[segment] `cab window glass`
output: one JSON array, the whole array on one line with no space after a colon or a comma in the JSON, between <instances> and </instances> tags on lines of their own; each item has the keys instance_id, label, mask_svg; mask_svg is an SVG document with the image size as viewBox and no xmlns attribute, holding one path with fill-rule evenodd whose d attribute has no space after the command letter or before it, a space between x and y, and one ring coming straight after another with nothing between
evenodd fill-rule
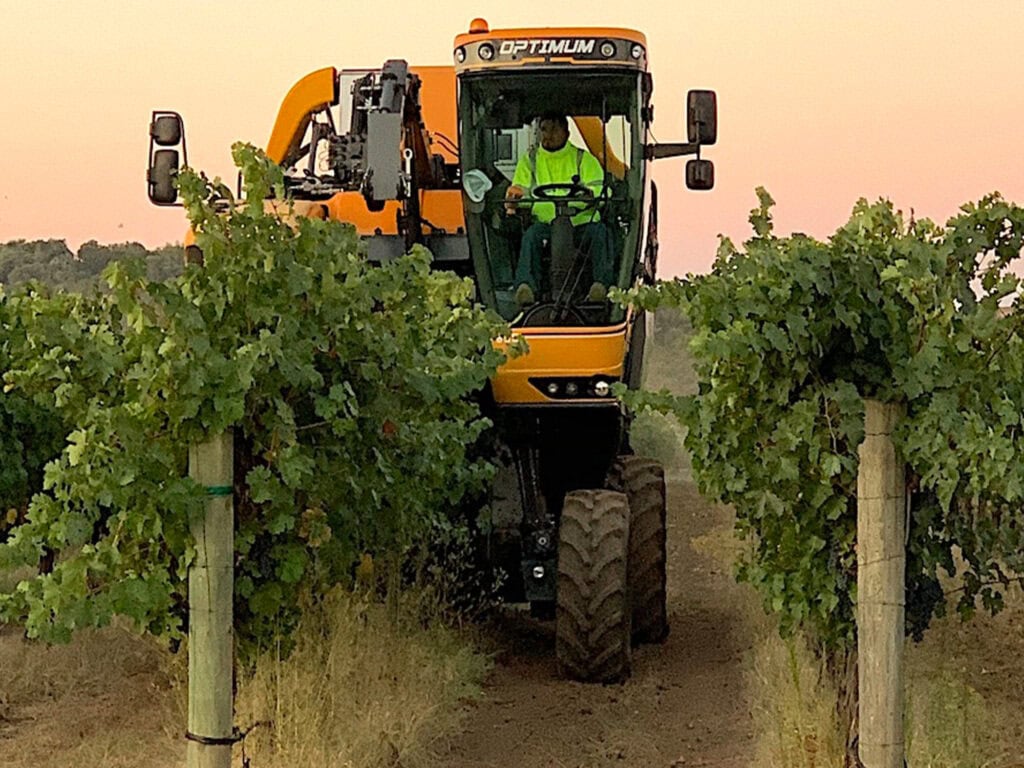
<instances>
[{"instance_id":1,"label":"cab window glass","mask_svg":"<svg viewBox=\"0 0 1024 768\"><path fill-rule=\"evenodd\" d=\"M466 206L470 243L477 273L481 276L482 297L511 322L538 313L534 305L559 304L559 312L541 312L537 320L555 324L596 324L620 322L623 311L602 299L594 285L627 287L634 279L643 184L643 131L638 108L639 78L636 73L494 73L464 77L460 83L460 158L467 191ZM565 115L569 137L564 156L545 152L539 129L542 116ZM557 235L543 228L556 226L559 209L574 227ZM586 191L572 187L574 176L593 192L593 200L585 201ZM523 303L521 284L531 282L531 302ZM510 213L507 198L521 193L521 200ZM560 208L559 198L580 197ZM569 236L572 248L559 250Z\"/></svg>"}]
</instances>

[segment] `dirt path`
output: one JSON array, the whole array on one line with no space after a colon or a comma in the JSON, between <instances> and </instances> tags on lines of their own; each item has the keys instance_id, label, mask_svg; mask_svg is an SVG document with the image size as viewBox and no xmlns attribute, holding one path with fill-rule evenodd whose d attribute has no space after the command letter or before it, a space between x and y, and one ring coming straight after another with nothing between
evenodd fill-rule
<instances>
[{"instance_id":1,"label":"dirt path","mask_svg":"<svg viewBox=\"0 0 1024 768\"><path fill-rule=\"evenodd\" d=\"M486 698L470 711L467 732L454 743L443 764L456 768L554 768L708 766L735 768L747 765L752 745L752 727L742 681L742 655L751 647L734 581L715 561L692 548L690 541L723 524L726 514L701 500L691 483L681 481L669 483L668 593L671 634L662 646L643 646L635 653L633 678L621 686L582 685L557 678L552 628L515 617L506 618L501 629L501 651L486 687Z\"/></svg>"}]
</instances>

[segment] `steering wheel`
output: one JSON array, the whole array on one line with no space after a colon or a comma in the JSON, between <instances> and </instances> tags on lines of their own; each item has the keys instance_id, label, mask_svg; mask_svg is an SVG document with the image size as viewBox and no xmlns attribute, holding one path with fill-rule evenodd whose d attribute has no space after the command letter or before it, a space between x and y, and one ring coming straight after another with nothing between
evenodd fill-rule
<instances>
[{"instance_id":1,"label":"steering wheel","mask_svg":"<svg viewBox=\"0 0 1024 768\"><path fill-rule=\"evenodd\" d=\"M539 185L532 190L534 198L542 201L555 203L557 211L559 204L565 205L571 202L577 204L574 208L575 213L587 211L596 206L600 200L591 189L577 181L565 183L551 183Z\"/></svg>"},{"instance_id":2,"label":"steering wheel","mask_svg":"<svg viewBox=\"0 0 1024 768\"><path fill-rule=\"evenodd\" d=\"M533 195L541 200L554 202L564 200L580 201L594 199L593 192L583 184L574 181L566 183L551 183L539 185L533 188Z\"/></svg>"},{"instance_id":3,"label":"steering wheel","mask_svg":"<svg viewBox=\"0 0 1024 768\"><path fill-rule=\"evenodd\" d=\"M532 196L528 197L510 198L505 198L505 204L520 206L525 203L529 205L540 202L550 202L556 205L556 212L560 207L570 203L575 203L573 215L589 210L597 205L603 198L595 195L591 189L577 181L537 185L532 190ZM530 209L519 206L515 213L523 216L524 220L531 216Z\"/></svg>"},{"instance_id":4,"label":"steering wheel","mask_svg":"<svg viewBox=\"0 0 1024 768\"><path fill-rule=\"evenodd\" d=\"M537 303L525 310L520 321L521 326L530 326L535 319L547 312L547 316L543 320L550 323L555 317L557 311L561 316L557 319L562 320L565 315L571 316L579 326L587 326L587 320L579 310L573 305L560 305L555 302L546 301Z\"/></svg>"}]
</instances>

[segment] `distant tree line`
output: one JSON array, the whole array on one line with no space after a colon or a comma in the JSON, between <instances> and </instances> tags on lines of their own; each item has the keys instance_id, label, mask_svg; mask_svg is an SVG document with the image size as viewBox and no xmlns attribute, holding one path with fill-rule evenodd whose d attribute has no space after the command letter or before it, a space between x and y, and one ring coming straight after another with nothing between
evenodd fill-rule
<instances>
[{"instance_id":1,"label":"distant tree line","mask_svg":"<svg viewBox=\"0 0 1024 768\"><path fill-rule=\"evenodd\" d=\"M9 288L33 281L41 282L51 287L76 292L90 292L103 284L99 275L110 262L127 258L142 258L146 263L148 279L155 281L162 281L181 274L183 263L182 245L170 244L152 251L135 242L105 245L92 241L83 243L76 254L71 251L64 240L15 240L0 244L0 283Z\"/></svg>"}]
</instances>

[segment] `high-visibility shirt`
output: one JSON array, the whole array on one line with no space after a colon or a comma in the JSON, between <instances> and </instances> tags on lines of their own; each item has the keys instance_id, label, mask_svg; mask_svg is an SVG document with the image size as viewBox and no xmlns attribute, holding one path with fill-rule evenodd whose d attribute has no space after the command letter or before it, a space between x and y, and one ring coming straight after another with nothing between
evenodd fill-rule
<instances>
[{"instance_id":1,"label":"high-visibility shirt","mask_svg":"<svg viewBox=\"0 0 1024 768\"><path fill-rule=\"evenodd\" d=\"M564 148L551 152L539 146L519 158L512 183L526 190L526 196L531 198L534 187L554 183L565 184L572 183L574 176L578 176L581 184L590 188L596 197L601 194L605 174L600 162L590 153L567 142ZM539 202L532 205L533 216L539 222L550 223L556 215L555 203L549 202ZM572 217L573 226L601 220L595 206ZM565 193L554 193L559 196Z\"/></svg>"}]
</instances>

